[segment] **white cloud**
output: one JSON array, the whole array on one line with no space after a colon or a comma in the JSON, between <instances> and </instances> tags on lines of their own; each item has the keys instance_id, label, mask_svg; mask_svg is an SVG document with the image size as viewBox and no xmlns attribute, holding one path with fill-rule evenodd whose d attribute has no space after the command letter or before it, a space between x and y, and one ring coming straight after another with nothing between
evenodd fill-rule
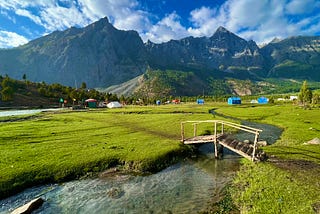
<instances>
[{"instance_id":1,"label":"white cloud","mask_svg":"<svg viewBox=\"0 0 320 214\"><path fill-rule=\"evenodd\" d=\"M315 0L292 0L286 5L286 9L289 15L290 14L294 15L303 14L307 14L312 13L315 9L319 8L320 5L319 1Z\"/></svg>"},{"instance_id":2,"label":"white cloud","mask_svg":"<svg viewBox=\"0 0 320 214\"><path fill-rule=\"evenodd\" d=\"M150 39L152 42L159 43L168 41L174 39L179 39L185 37L187 37L189 34L185 27L181 25L180 21L180 17L175 13L177 12L173 12L165 17L153 26L151 28L146 34L142 36L144 40Z\"/></svg>"},{"instance_id":3,"label":"white cloud","mask_svg":"<svg viewBox=\"0 0 320 214\"><path fill-rule=\"evenodd\" d=\"M28 18L35 22L36 24L41 25L42 25L42 21L41 21L40 17L37 16L32 14L30 11L23 9L18 9L15 11L17 15L23 16Z\"/></svg>"},{"instance_id":4,"label":"white cloud","mask_svg":"<svg viewBox=\"0 0 320 214\"><path fill-rule=\"evenodd\" d=\"M83 26L88 24L91 22L81 13L80 13L78 9L74 6L70 8L56 6L54 7L46 8L40 12L40 16L43 24L42 25L46 30L47 32L51 32L55 30L63 30L67 28L69 28L73 26Z\"/></svg>"},{"instance_id":5,"label":"white cloud","mask_svg":"<svg viewBox=\"0 0 320 214\"><path fill-rule=\"evenodd\" d=\"M149 19L150 14L146 11L139 10L139 5L138 1L134 0L94 0L96 1L88 0L79 0L80 6L81 4L81 9L86 17L88 17L91 21L95 21L106 16L110 19L109 20L116 28L124 30L135 30L140 33L144 33L148 29L151 27L151 23Z\"/></svg>"},{"instance_id":6,"label":"white cloud","mask_svg":"<svg viewBox=\"0 0 320 214\"><path fill-rule=\"evenodd\" d=\"M13 32L4 31L0 31L0 46L1 48L5 48L16 47L27 43L29 41L26 38Z\"/></svg>"}]
</instances>

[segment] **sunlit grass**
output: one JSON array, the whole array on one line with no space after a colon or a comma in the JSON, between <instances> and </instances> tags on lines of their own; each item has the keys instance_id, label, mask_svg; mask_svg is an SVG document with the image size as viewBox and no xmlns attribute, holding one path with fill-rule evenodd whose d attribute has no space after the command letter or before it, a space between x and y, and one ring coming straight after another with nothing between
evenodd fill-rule
<instances>
[{"instance_id":1,"label":"sunlit grass","mask_svg":"<svg viewBox=\"0 0 320 214\"><path fill-rule=\"evenodd\" d=\"M1 135L0 140L0 188L1 196L10 195L10 191L45 182L57 182L75 178L85 175L90 172L97 172L115 165L121 165L130 170L151 171L162 169L180 156L184 156L189 148L180 144L180 122L186 120L205 120L212 119L212 115L208 114L209 106L185 105L170 106L136 107L128 106L121 109L96 109L87 111L75 112L44 113L37 117L15 122L2 122L0 128Z\"/></svg>"},{"instance_id":2,"label":"sunlit grass","mask_svg":"<svg viewBox=\"0 0 320 214\"><path fill-rule=\"evenodd\" d=\"M285 105L257 105L227 106L216 110L220 113L230 116L253 121L275 125L283 129L281 137L275 144L263 148L271 158L276 157L275 163L263 163L253 164L246 161L244 165L238 173L233 183L232 192L232 198L242 213L314 213L317 208L319 213L320 201L320 184L319 180L320 172L320 145L304 145L305 142L320 136L320 109L316 108L309 110L305 110L298 106L287 104Z\"/></svg>"},{"instance_id":3,"label":"sunlit grass","mask_svg":"<svg viewBox=\"0 0 320 214\"><path fill-rule=\"evenodd\" d=\"M298 214L302 213L307 214L315 213L313 208L318 201L320 201L319 189L314 189L317 183L316 179L309 179L308 181L302 182L295 176L288 171L282 170L270 164L265 163L261 163L257 165L247 161L243 161L247 163L245 163L233 183L232 197L235 203L240 209L242 213L294 213Z\"/></svg>"},{"instance_id":4,"label":"sunlit grass","mask_svg":"<svg viewBox=\"0 0 320 214\"><path fill-rule=\"evenodd\" d=\"M274 145L263 148L269 156L298 161L310 161L320 164L320 147L316 145L303 145L303 143L320 136L320 109L305 110L299 107L290 104L280 105L250 105L232 106L222 103L207 103L203 105L188 104L155 106L127 106L121 109L97 109L79 112L75 111L55 113L44 113L34 117L26 117L14 122L1 122L0 131L0 186L1 198L27 187L44 183L68 180L103 170L116 165L120 165L127 169L145 171L155 171L163 168L188 153L189 147L183 146L180 142L180 122L190 120L206 120L223 119L216 115L209 114L209 110L215 108L217 113L237 118L275 125L283 129L283 133L281 137ZM234 182L232 193L233 199L243 213L311 213L313 205L320 201L319 194L320 185L318 179L320 173L318 168L313 169L291 170L280 168L272 163L265 163L251 164L245 160L245 165L239 172ZM213 129L212 124L203 124L198 127L198 134L205 133ZM192 124L185 130L190 135L194 134Z\"/></svg>"}]
</instances>

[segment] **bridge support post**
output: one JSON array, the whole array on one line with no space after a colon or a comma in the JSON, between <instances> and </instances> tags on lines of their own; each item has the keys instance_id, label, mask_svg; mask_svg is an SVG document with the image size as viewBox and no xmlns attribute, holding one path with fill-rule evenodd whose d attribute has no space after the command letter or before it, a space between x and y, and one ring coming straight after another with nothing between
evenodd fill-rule
<instances>
[{"instance_id":1,"label":"bridge support post","mask_svg":"<svg viewBox=\"0 0 320 214\"><path fill-rule=\"evenodd\" d=\"M194 137L198 136L197 135L197 123L195 123L193 124L194 128Z\"/></svg>"},{"instance_id":2,"label":"bridge support post","mask_svg":"<svg viewBox=\"0 0 320 214\"><path fill-rule=\"evenodd\" d=\"M257 130L255 134L254 146L252 156L252 161L256 160L255 159L255 155L257 146L258 139L259 137L259 133Z\"/></svg>"},{"instance_id":3,"label":"bridge support post","mask_svg":"<svg viewBox=\"0 0 320 214\"><path fill-rule=\"evenodd\" d=\"M215 156L216 160L219 156L218 146L217 135L217 122L215 122L214 127L214 144Z\"/></svg>"},{"instance_id":4,"label":"bridge support post","mask_svg":"<svg viewBox=\"0 0 320 214\"><path fill-rule=\"evenodd\" d=\"M184 124L185 123L181 122L181 142L184 142Z\"/></svg>"},{"instance_id":5,"label":"bridge support post","mask_svg":"<svg viewBox=\"0 0 320 214\"><path fill-rule=\"evenodd\" d=\"M224 134L224 123L222 121L221 126L221 134Z\"/></svg>"}]
</instances>

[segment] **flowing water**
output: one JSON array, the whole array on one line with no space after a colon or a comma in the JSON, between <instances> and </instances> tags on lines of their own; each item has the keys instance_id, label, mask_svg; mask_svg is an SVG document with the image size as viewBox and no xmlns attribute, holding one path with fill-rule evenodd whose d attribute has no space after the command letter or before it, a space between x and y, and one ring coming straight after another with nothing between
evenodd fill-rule
<instances>
[{"instance_id":1,"label":"flowing water","mask_svg":"<svg viewBox=\"0 0 320 214\"><path fill-rule=\"evenodd\" d=\"M239 161L240 157L234 154L226 154L223 160L215 160L212 151L213 145L202 145L201 151L210 152L192 160L185 161L169 167L158 173L146 176L120 175L109 177L92 179L78 180L62 184L48 185L29 189L21 193L1 201L0 214L7 213L39 196L45 199L45 203L35 213L144 213L196 213L207 210L217 199L221 193L221 191L231 180L234 174L239 169Z\"/></svg>"},{"instance_id":2,"label":"flowing water","mask_svg":"<svg viewBox=\"0 0 320 214\"><path fill-rule=\"evenodd\" d=\"M58 108L53 108L51 109L34 109L18 110L12 110L0 111L0 117L9 116L26 115L30 114L34 114L46 111L53 111L62 110Z\"/></svg>"}]
</instances>

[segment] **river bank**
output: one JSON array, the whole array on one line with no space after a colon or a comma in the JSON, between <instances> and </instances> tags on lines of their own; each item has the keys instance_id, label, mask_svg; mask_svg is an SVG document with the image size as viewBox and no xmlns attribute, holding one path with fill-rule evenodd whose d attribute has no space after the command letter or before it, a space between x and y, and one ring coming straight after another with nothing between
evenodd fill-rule
<instances>
[{"instance_id":1,"label":"river bank","mask_svg":"<svg viewBox=\"0 0 320 214\"><path fill-rule=\"evenodd\" d=\"M266 162L254 164L248 161L244 160L240 169L233 181L231 187L231 196L234 203L239 208L240 212L247 213L320 213L320 192L319 190L320 182L318 178L320 175L320 149L319 145L305 145L304 143L319 136L320 132L320 124L316 121L320 120L320 113L319 109L315 109L305 110L297 106L287 105L276 105L256 106L249 105L230 108L219 108L217 111L222 114L251 122L257 122L275 125L283 130L280 138L273 144L262 148L269 155L269 160Z\"/></svg>"}]
</instances>

